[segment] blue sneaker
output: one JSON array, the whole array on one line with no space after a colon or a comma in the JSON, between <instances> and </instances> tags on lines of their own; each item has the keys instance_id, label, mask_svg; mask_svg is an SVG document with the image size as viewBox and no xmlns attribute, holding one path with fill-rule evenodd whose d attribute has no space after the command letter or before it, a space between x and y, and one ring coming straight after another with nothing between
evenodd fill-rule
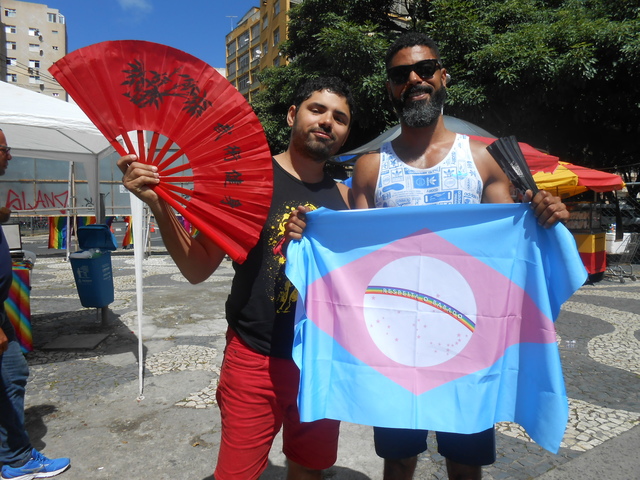
<instances>
[{"instance_id":1,"label":"blue sneaker","mask_svg":"<svg viewBox=\"0 0 640 480\"><path fill-rule=\"evenodd\" d=\"M4 480L30 480L40 478L52 477L61 473L70 467L70 458L49 459L43 455L34 448L32 451L32 457L26 464L21 467L10 467L6 465L2 467L1 478Z\"/></svg>"}]
</instances>

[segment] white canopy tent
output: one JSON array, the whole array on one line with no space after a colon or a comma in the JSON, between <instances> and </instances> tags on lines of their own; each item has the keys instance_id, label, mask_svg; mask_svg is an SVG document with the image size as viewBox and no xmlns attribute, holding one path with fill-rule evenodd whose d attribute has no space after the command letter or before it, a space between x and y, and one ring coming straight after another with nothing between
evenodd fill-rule
<instances>
[{"instance_id":1,"label":"white canopy tent","mask_svg":"<svg viewBox=\"0 0 640 480\"><path fill-rule=\"evenodd\" d=\"M98 163L101 159L114 152L113 148L77 105L76 105L0 81L0 127L6 134L13 156L51 160L58 160L78 163L83 165L89 184L90 191L95 201L96 209L100 210L99 193L99 172ZM101 217L105 212L96 211L96 216Z\"/></svg>"},{"instance_id":2,"label":"white canopy tent","mask_svg":"<svg viewBox=\"0 0 640 480\"><path fill-rule=\"evenodd\" d=\"M91 194L95 198L96 218L104 216L99 199L99 161L116 151L77 105L6 83L0 81L0 128L5 132L12 156L81 163L84 167ZM131 198L135 238L144 240L134 242L137 286L139 366L140 397L142 397L143 379L142 316L142 261L146 226L144 220L141 201L131 195Z\"/></svg>"}]
</instances>

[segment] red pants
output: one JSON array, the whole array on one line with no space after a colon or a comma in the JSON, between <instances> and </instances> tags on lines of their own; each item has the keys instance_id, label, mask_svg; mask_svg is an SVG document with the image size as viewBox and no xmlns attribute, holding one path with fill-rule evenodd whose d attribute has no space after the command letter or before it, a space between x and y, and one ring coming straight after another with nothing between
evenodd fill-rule
<instances>
[{"instance_id":1,"label":"red pants","mask_svg":"<svg viewBox=\"0 0 640 480\"><path fill-rule=\"evenodd\" d=\"M267 467L269 453L273 440L283 426L283 452L287 458L307 468L321 470L331 466L336 462L339 427L339 422L334 420L323 420L307 423L300 423L297 405L297 397L299 382L299 370L293 361L262 355L249 347L230 329L217 392L217 399L220 409L222 422L221 443L217 466L214 475L217 480L244 480L257 479Z\"/></svg>"}]
</instances>

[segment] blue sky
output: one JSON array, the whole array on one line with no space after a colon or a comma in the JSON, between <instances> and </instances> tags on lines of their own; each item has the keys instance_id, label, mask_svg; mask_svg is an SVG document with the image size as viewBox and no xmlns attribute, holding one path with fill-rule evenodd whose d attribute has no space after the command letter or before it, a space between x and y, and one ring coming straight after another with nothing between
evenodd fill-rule
<instances>
[{"instance_id":1,"label":"blue sky","mask_svg":"<svg viewBox=\"0 0 640 480\"><path fill-rule=\"evenodd\" d=\"M37 3L42 3L59 10L66 18L69 52L85 46L104 41L132 39L150 41L167 45L188 52L216 68L225 68L225 37L248 10L253 6L259 6L259 0L49 0L31 0Z\"/></svg>"}]
</instances>

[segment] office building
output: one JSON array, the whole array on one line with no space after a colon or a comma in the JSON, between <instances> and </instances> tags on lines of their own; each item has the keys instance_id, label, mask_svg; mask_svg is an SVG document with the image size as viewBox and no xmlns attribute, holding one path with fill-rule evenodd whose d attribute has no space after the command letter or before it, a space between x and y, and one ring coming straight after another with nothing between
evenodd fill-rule
<instances>
[{"instance_id":1,"label":"office building","mask_svg":"<svg viewBox=\"0 0 640 480\"><path fill-rule=\"evenodd\" d=\"M292 5L299 3L303 0L255 0L260 6L253 7L238 21L237 26L226 36L226 78L250 101L253 94L258 91L260 84L256 75L259 71L270 66L278 66L286 61L280 54L278 46L287 36L287 13Z\"/></svg>"},{"instance_id":2,"label":"office building","mask_svg":"<svg viewBox=\"0 0 640 480\"><path fill-rule=\"evenodd\" d=\"M47 70L51 65L67 53L67 36L65 18L58 10L42 4L13 0L0 0L0 80L39 92L66 100L66 93Z\"/></svg>"}]
</instances>

